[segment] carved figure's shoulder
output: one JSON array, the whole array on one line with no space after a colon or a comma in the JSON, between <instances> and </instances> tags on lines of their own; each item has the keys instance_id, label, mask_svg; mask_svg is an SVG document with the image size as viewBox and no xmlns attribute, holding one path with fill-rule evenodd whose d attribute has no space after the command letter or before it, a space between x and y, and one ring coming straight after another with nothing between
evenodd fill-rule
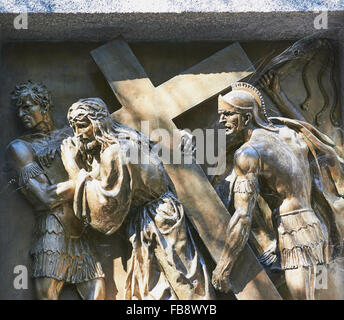
<instances>
[{"instance_id":1,"label":"carved figure's shoulder","mask_svg":"<svg viewBox=\"0 0 344 320\"><path fill-rule=\"evenodd\" d=\"M9 143L9 144L6 149L6 157L9 163L18 167L20 167L25 166L25 165L34 161L34 152L32 148L30 143L24 140L20 139L16 139Z\"/></svg>"},{"instance_id":2,"label":"carved figure's shoulder","mask_svg":"<svg viewBox=\"0 0 344 320\"><path fill-rule=\"evenodd\" d=\"M257 172L259 166L259 162L260 156L256 148L251 145L252 144L246 143L243 145L235 152L234 157L234 166L236 170L244 174L249 173Z\"/></svg>"}]
</instances>

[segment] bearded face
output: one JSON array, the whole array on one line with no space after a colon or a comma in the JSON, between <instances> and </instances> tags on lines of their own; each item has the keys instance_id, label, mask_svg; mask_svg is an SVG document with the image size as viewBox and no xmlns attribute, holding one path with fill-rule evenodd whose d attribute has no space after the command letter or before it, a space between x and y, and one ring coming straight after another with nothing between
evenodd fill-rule
<instances>
[{"instance_id":1,"label":"bearded face","mask_svg":"<svg viewBox=\"0 0 344 320\"><path fill-rule=\"evenodd\" d=\"M83 119L74 123L73 128L75 135L78 138L82 145L84 150L88 153L92 153L98 150L99 144L97 140L95 138L94 133L93 126L90 120L86 117L83 118Z\"/></svg>"}]
</instances>

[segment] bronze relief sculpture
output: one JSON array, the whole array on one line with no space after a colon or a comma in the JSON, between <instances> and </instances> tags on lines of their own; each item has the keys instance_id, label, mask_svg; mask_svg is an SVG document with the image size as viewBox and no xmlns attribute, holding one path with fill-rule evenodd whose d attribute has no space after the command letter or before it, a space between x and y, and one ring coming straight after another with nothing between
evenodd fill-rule
<instances>
[{"instance_id":1,"label":"bronze relief sculpture","mask_svg":"<svg viewBox=\"0 0 344 320\"><path fill-rule=\"evenodd\" d=\"M265 232L269 241L265 241L265 251L261 258L270 265L278 263L285 274L286 283L293 299L314 299L316 265L326 265L341 253L338 247L343 239L341 233L344 196L343 181L343 171L344 161L337 154L331 139L306 122L284 118L267 118L263 97L259 91L249 83L238 83L232 85L232 91L224 96L219 96L218 103L219 121L224 125L228 139L228 148L232 154L233 165L230 177L230 202L235 211L227 230L227 243L223 251L221 259L213 273L213 282L216 288L226 291L230 289L230 272L243 246L248 239L255 214L264 222L259 231ZM323 162L319 163L321 153Z\"/></svg>"},{"instance_id":2,"label":"bronze relief sculpture","mask_svg":"<svg viewBox=\"0 0 344 320\"><path fill-rule=\"evenodd\" d=\"M62 159L71 181L74 185L74 211L77 217L97 230L105 234L113 234L127 220L127 233L132 246L132 251L127 272L125 299L213 299L214 294L207 268L201 254L198 249L191 233L189 223L186 219L183 206L176 196L174 186L156 153L152 152L152 143L144 135L133 129L122 125L112 119L104 102L99 98L86 98L74 103L68 111L68 120L75 134L62 142ZM127 156L129 150L138 152L141 157L148 156L150 161L142 162L142 157L137 162ZM142 154L148 150L150 154Z\"/></svg>"},{"instance_id":3,"label":"bronze relief sculpture","mask_svg":"<svg viewBox=\"0 0 344 320\"><path fill-rule=\"evenodd\" d=\"M32 204L36 217L36 226L34 234L33 245L30 253L33 260L33 277L35 281L37 295L38 299L58 299L64 283L74 284L82 299L105 299L104 276L101 266L97 259L86 229L75 216L73 212L72 203L68 198L68 186L65 187L59 183L67 180L68 176L63 166L60 155L60 146L62 141L71 134L69 128L56 129L50 111L53 105L50 93L44 85L29 81L16 86L12 97L20 119L29 133L11 142L7 148L7 156L10 167L13 169L19 189L26 199Z\"/></svg>"},{"instance_id":4,"label":"bronze relief sculpture","mask_svg":"<svg viewBox=\"0 0 344 320\"><path fill-rule=\"evenodd\" d=\"M69 108L67 117L71 128L56 129L50 114L52 103L49 91L42 85L30 82L16 86L13 97L23 124L31 132L9 143L7 151L8 160L16 175L20 191L32 204L37 215L37 225L31 253L33 258L33 275L39 299L58 299L64 283L74 284L83 299L105 299L104 273L97 257L96 247L88 232L90 228L108 236L119 231L124 233L125 241L115 245L129 244L130 257L125 257L126 248L115 255L126 271L117 273L115 262L111 261L114 278L120 274L121 292L116 297L128 299L216 299L218 291L231 292L239 299L280 299L283 293L272 274L282 274L292 299L315 299L318 268L325 268L342 256L344 199L344 168L342 138L339 134L339 104L333 79L334 57L329 42L322 40L299 41L276 57L260 72L249 78L254 85L243 82L232 84L229 93L218 97L219 124L226 129L227 145L227 171L215 177L213 185L225 204L221 202L201 167L194 163L190 165L163 163L154 148L155 142L140 132L140 121L148 119L152 127L175 129L172 116L197 104L190 97L201 87L204 100L210 99L230 85L221 83L221 71L212 78L216 88L204 88L209 69L225 65L227 74L231 74L236 56L244 56L235 72L235 81L241 81L243 69L248 77L254 71L238 43L222 51L222 56L217 54L205 60L188 71L178 76L155 88L125 41L113 40L92 53L123 108L111 114L101 98L80 99ZM306 94L289 80L300 71ZM220 191L217 183L224 175L228 188ZM277 116L268 118L264 98L269 106L269 113ZM315 73L319 91L314 84ZM114 280L106 275L107 281Z\"/></svg>"},{"instance_id":5,"label":"bronze relief sculpture","mask_svg":"<svg viewBox=\"0 0 344 320\"><path fill-rule=\"evenodd\" d=\"M328 135L335 142L337 151L343 158L343 137L341 127L341 116L340 99L338 89L338 78L336 72L338 62L335 60L336 52L332 44L328 39L309 37L296 42L271 60L255 77L258 81L253 81L267 96L278 108L285 117L296 119L307 122L315 126L322 132Z\"/></svg>"}]
</instances>

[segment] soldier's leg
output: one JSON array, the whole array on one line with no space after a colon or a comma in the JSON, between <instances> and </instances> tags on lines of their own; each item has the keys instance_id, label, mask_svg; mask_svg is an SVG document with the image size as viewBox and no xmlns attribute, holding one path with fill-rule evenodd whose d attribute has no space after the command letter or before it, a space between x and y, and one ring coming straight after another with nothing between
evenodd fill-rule
<instances>
[{"instance_id":1,"label":"soldier's leg","mask_svg":"<svg viewBox=\"0 0 344 320\"><path fill-rule=\"evenodd\" d=\"M314 300L315 284L315 273L312 268L299 267L301 268L286 270L285 275L286 283L291 294L294 300Z\"/></svg>"},{"instance_id":2,"label":"soldier's leg","mask_svg":"<svg viewBox=\"0 0 344 320\"><path fill-rule=\"evenodd\" d=\"M58 300L60 294L63 286L64 282L53 278L36 278L35 281L36 290L37 296L39 300Z\"/></svg>"},{"instance_id":3,"label":"soldier's leg","mask_svg":"<svg viewBox=\"0 0 344 320\"><path fill-rule=\"evenodd\" d=\"M104 300L105 298L105 282L103 278L99 278L97 279L91 280L76 284L77 291L78 291L80 295L83 300Z\"/></svg>"}]
</instances>

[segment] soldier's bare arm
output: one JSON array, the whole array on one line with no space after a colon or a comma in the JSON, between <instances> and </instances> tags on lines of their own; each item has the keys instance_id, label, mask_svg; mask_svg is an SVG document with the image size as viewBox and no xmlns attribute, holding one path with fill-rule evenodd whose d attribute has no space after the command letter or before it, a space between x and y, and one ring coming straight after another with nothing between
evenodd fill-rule
<instances>
[{"instance_id":1,"label":"soldier's bare arm","mask_svg":"<svg viewBox=\"0 0 344 320\"><path fill-rule=\"evenodd\" d=\"M47 209L53 208L65 201L73 197L74 189L74 184L71 180L64 183L51 185L48 179L34 157L33 152L29 144L24 141L18 140L14 140L7 148L6 156L10 165L15 171L18 177L18 183L20 187L20 191L24 194L26 198L36 206L43 206Z\"/></svg>"},{"instance_id":2,"label":"soldier's bare arm","mask_svg":"<svg viewBox=\"0 0 344 320\"><path fill-rule=\"evenodd\" d=\"M250 230L253 210L256 203L258 184L258 178L259 156L255 150L251 147L236 151L234 162L234 169L237 175L237 178L234 187L234 203L235 211L229 223L226 233L226 238L227 240L220 259L213 273L213 283L216 288L222 291L229 291L230 289L229 276L232 268L239 254L244 247L248 239Z\"/></svg>"}]
</instances>

